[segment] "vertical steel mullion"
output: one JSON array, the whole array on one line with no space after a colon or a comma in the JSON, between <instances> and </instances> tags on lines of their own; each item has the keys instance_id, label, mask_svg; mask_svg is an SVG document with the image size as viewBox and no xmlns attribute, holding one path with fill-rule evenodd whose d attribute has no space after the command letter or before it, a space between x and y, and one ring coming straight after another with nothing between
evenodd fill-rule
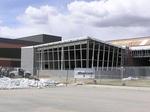
<instances>
[{"instance_id":1,"label":"vertical steel mullion","mask_svg":"<svg viewBox=\"0 0 150 112\"><path fill-rule=\"evenodd\" d=\"M97 71L99 67L99 63L100 59L99 61L100 51L100 42L99 44L97 57Z\"/></svg>"},{"instance_id":2,"label":"vertical steel mullion","mask_svg":"<svg viewBox=\"0 0 150 112\"><path fill-rule=\"evenodd\" d=\"M118 59L119 53L119 49L118 47L117 53L117 57L116 64L116 68L118 65Z\"/></svg>"},{"instance_id":3,"label":"vertical steel mullion","mask_svg":"<svg viewBox=\"0 0 150 112\"><path fill-rule=\"evenodd\" d=\"M77 67L76 64L76 48L74 44L74 56L75 68Z\"/></svg>"},{"instance_id":4,"label":"vertical steel mullion","mask_svg":"<svg viewBox=\"0 0 150 112\"><path fill-rule=\"evenodd\" d=\"M49 50L47 50L48 62L47 60L48 64L48 69L50 69L50 65L49 54Z\"/></svg>"},{"instance_id":5,"label":"vertical steel mullion","mask_svg":"<svg viewBox=\"0 0 150 112\"><path fill-rule=\"evenodd\" d=\"M86 68L89 68L89 40L87 40L87 47L86 54L87 52L86 59L87 57L86 62Z\"/></svg>"},{"instance_id":6,"label":"vertical steel mullion","mask_svg":"<svg viewBox=\"0 0 150 112\"><path fill-rule=\"evenodd\" d=\"M113 48L113 52L112 61L112 66L111 64L112 67L110 68L113 68L114 62L114 60L115 48Z\"/></svg>"},{"instance_id":7,"label":"vertical steel mullion","mask_svg":"<svg viewBox=\"0 0 150 112\"><path fill-rule=\"evenodd\" d=\"M95 47L95 42L93 42L93 46L92 59L92 69L94 66L94 59Z\"/></svg>"},{"instance_id":8,"label":"vertical steel mullion","mask_svg":"<svg viewBox=\"0 0 150 112\"><path fill-rule=\"evenodd\" d=\"M80 58L81 64L80 62L81 66L80 65L81 69L83 67L82 64L83 59L82 58L82 47L80 43Z\"/></svg>"},{"instance_id":9,"label":"vertical steel mullion","mask_svg":"<svg viewBox=\"0 0 150 112\"><path fill-rule=\"evenodd\" d=\"M104 65L105 57L105 43L103 46L103 54L102 67L102 71L104 69Z\"/></svg>"},{"instance_id":10,"label":"vertical steel mullion","mask_svg":"<svg viewBox=\"0 0 150 112\"><path fill-rule=\"evenodd\" d=\"M42 51L40 49L40 57L39 62L40 66L39 64L39 70L41 70L41 66L42 62L41 64L42 56Z\"/></svg>"},{"instance_id":11,"label":"vertical steel mullion","mask_svg":"<svg viewBox=\"0 0 150 112\"><path fill-rule=\"evenodd\" d=\"M45 71L45 65L44 67L45 63L45 59L44 50L43 51L43 68Z\"/></svg>"},{"instance_id":12,"label":"vertical steel mullion","mask_svg":"<svg viewBox=\"0 0 150 112\"><path fill-rule=\"evenodd\" d=\"M39 64L39 68L38 68L40 71L41 63L41 51L39 51L39 59L38 60Z\"/></svg>"},{"instance_id":13,"label":"vertical steel mullion","mask_svg":"<svg viewBox=\"0 0 150 112\"><path fill-rule=\"evenodd\" d=\"M57 56L58 60L57 58L58 66L58 71L60 69L60 65L59 60L60 62L59 55L59 46L57 49Z\"/></svg>"},{"instance_id":14,"label":"vertical steel mullion","mask_svg":"<svg viewBox=\"0 0 150 112\"><path fill-rule=\"evenodd\" d=\"M52 48L52 52L53 62L53 71L55 69L54 62L54 48Z\"/></svg>"},{"instance_id":15,"label":"vertical steel mullion","mask_svg":"<svg viewBox=\"0 0 150 112\"><path fill-rule=\"evenodd\" d=\"M124 53L122 49L121 51L121 66L125 65L124 64Z\"/></svg>"},{"instance_id":16,"label":"vertical steel mullion","mask_svg":"<svg viewBox=\"0 0 150 112\"><path fill-rule=\"evenodd\" d=\"M69 61L68 59L69 63L69 71L71 67L70 68L71 64L70 66L70 50L68 46L68 55Z\"/></svg>"},{"instance_id":17,"label":"vertical steel mullion","mask_svg":"<svg viewBox=\"0 0 150 112\"><path fill-rule=\"evenodd\" d=\"M43 70L43 50L41 50L41 70Z\"/></svg>"},{"instance_id":18,"label":"vertical steel mullion","mask_svg":"<svg viewBox=\"0 0 150 112\"><path fill-rule=\"evenodd\" d=\"M107 64L107 71L109 66L110 53L110 46L108 46L108 51Z\"/></svg>"},{"instance_id":19,"label":"vertical steel mullion","mask_svg":"<svg viewBox=\"0 0 150 112\"><path fill-rule=\"evenodd\" d=\"M34 56L34 59L33 59L35 67L34 67L36 71L38 69L38 65L39 57L38 59L39 55L39 51L38 53L35 49L33 53Z\"/></svg>"},{"instance_id":20,"label":"vertical steel mullion","mask_svg":"<svg viewBox=\"0 0 150 112\"><path fill-rule=\"evenodd\" d=\"M64 47L62 45L61 54L61 70L65 69L64 68Z\"/></svg>"},{"instance_id":21,"label":"vertical steel mullion","mask_svg":"<svg viewBox=\"0 0 150 112\"><path fill-rule=\"evenodd\" d=\"M37 73L39 69L39 52L37 52L36 48L35 50L33 46L33 49L34 50L33 53L34 57L33 55L34 59L33 57L33 73L37 75Z\"/></svg>"}]
</instances>

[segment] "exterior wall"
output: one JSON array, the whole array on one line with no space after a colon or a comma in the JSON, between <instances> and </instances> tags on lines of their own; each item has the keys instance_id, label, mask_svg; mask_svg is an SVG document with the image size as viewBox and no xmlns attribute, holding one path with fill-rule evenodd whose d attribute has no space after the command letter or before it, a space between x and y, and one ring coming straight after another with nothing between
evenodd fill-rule
<instances>
[{"instance_id":1,"label":"exterior wall","mask_svg":"<svg viewBox=\"0 0 150 112\"><path fill-rule=\"evenodd\" d=\"M21 61L21 48L0 48L0 66L5 67L20 67Z\"/></svg>"},{"instance_id":2,"label":"exterior wall","mask_svg":"<svg viewBox=\"0 0 150 112\"><path fill-rule=\"evenodd\" d=\"M21 68L25 69L26 70L32 72L30 73L34 75L34 64L35 66L34 61L34 51L33 47L29 47L25 48L21 48Z\"/></svg>"},{"instance_id":3,"label":"exterior wall","mask_svg":"<svg viewBox=\"0 0 150 112\"><path fill-rule=\"evenodd\" d=\"M0 48L0 58L11 58L20 59L21 57L21 48Z\"/></svg>"}]
</instances>

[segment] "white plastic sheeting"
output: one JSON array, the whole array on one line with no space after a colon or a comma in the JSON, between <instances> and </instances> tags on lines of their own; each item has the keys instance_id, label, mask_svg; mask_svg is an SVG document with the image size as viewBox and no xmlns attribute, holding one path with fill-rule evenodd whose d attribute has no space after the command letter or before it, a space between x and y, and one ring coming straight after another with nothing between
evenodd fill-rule
<instances>
[{"instance_id":1,"label":"white plastic sheeting","mask_svg":"<svg viewBox=\"0 0 150 112\"><path fill-rule=\"evenodd\" d=\"M128 78L123 78L122 81L126 81L133 80L138 80L137 76L136 78L132 77L126 77Z\"/></svg>"},{"instance_id":2,"label":"white plastic sheeting","mask_svg":"<svg viewBox=\"0 0 150 112\"><path fill-rule=\"evenodd\" d=\"M0 78L0 89L7 89L11 88L9 89L14 88L23 88L38 87L45 87L56 86L56 87L60 86L64 86L64 84L56 82L56 81L49 79L40 79L39 81L34 79L28 79L24 78L12 79L5 77L4 78Z\"/></svg>"}]
</instances>

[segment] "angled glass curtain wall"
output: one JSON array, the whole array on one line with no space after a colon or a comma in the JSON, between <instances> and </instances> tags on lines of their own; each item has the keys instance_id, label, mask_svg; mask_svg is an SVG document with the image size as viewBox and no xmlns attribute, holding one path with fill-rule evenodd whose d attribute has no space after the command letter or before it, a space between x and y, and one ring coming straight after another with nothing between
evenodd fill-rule
<instances>
[{"instance_id":1,"label":"angled glass curtain wall","mask_svg":"<svg viewBox=\"0 0 150 112\"><path fill-rule=\"evenodd\" d=\"M40 68L38 69L45 70L72 70L75 68L97 68L102 67L106 68L115 67L121 66L121 65L123 62L123 55L122 51L124 51L120 48L116 47L103 43L92 40L87 40L83 42L78 41L80 42L64 43L66 44L61 43L60 45L56 45L39 48L36 48L35 53L35 58L36 66Z\"/></svg>"}]
</instances>

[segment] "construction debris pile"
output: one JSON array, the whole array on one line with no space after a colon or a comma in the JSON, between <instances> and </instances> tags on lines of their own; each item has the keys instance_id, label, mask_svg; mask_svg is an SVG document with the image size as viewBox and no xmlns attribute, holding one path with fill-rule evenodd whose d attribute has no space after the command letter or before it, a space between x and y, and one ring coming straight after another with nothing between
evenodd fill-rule
<instances>
[{"instance_id":1,"label":"construction debris pile","mask_svg":"<svg viewBox=\"0 0 150 112\"><path fill-rule=\"evenodd\" d=\"M31 79L23 78L13 79L5 77L1 78L0 79L0 89L7 89L20 88L24 88L39 87L55 87L64 86L64 84L56 82L56 81L49 79L38 79L40 80Z\"/></svg>"}]
</instances>

